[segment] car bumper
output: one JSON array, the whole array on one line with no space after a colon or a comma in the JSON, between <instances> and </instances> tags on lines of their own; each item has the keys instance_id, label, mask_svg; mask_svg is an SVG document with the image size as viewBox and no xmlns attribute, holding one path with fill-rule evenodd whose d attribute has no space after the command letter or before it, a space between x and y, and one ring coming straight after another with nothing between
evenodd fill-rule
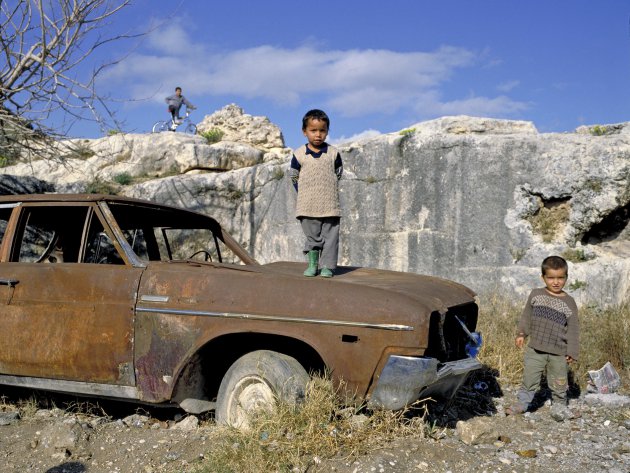
<instances>
[{"instance_id":1,"label":"car bumper","mask_svg":"<svg viewBox=\"0 0 630 473\"><path fill-rule=\"evenodd\" d=\"M481 363L475 358L468 358L451 362L441 363L435 358L422 358L403 356L390 356L380 376L369 400L370 406L394 410L400 409L423 397L437 397L450 399L465 380L470 372L482 367Z\"/></svg>"}]
</instances>

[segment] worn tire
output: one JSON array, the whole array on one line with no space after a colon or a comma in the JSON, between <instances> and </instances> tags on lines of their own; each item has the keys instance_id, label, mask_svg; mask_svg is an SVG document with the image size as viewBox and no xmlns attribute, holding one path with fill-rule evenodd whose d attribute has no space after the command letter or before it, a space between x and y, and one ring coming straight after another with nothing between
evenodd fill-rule
<instances>
[{"instance_id":1,"label":"worn tire","mask_svg":"<svg viewBox=\"0 0 630 473\"><path fill-rule=\"evenodd\" d=\"M234 362L225 375L221 383L218 394L215 416L218 423L246 430L249 426L249 415L264 410L273 410L278 400L290 403L298 403L304 398L309 376L305 370L296 359L277 352L265 350L259 350L244 355Z\"/></svg>"}]
</instances>

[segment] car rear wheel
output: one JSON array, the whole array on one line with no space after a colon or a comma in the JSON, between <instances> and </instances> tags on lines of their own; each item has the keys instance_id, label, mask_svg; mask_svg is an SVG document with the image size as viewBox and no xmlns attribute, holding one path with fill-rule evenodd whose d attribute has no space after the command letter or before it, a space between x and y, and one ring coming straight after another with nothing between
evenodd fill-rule
<instances>
[{"instance_id":1,"label":"car rear wheel","mask_svg":"<svg viewBox=\"0 0 630 473\"><path fill-rule=\"evenodd\" d=\"M217 397L216 417L217 423L228 425L237 428L246 430L249 426L249 420L252 415L264 411L271 411L275 408L277 401L286 402L291 404L300 402L304 398L309 376L300 363L292 357L276 352L264 350L260 350L246 354L234 362L222 380Z\"/></svg>"}]
</instances>

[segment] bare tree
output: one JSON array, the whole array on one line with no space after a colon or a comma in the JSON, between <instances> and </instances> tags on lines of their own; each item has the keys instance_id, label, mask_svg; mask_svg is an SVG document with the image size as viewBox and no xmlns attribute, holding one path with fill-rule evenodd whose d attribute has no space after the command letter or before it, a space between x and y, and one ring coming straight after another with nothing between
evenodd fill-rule
<instances>
[{"instance_id":1,"label":"bare tree","mask_svg":"<svg viewBox=\"0 0 630 473\"><path fill-rule=\"evenodd\" d=\"M96 78L107 64L89 67L89 59L96 50L109 43L136 36L125 34L108 34L111 19L129 4L131 0L0 0L0 106L0 160L6 161L25 154L43 156L50 139L65 137L75 120L94 120L104 128L116 122L108 106L107 98L98 94L95 87ZM53 116L63 120L52 127L49 122Z\"/></svg>"}]
</instances>

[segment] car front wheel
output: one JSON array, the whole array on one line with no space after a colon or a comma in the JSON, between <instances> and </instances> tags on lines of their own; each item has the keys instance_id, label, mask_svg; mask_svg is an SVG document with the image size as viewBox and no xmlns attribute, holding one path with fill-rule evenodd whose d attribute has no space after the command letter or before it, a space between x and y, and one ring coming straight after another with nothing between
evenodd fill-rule
<instances>
[{"instance_id":1,"label":"car front wheel","mask_svg":"<svg viewBox=\"0 0 630 473\"><path fill-rule=\"evenodd\" d=\"M309 377L305 370L296 359L277 352L265 350L259 350L244 355L233 363L222 380L217 397L216 416L217 423L228 425L241 429L247 429L249 425L249 419L253 414L274 409L278 401L294 404L300 402L304 397Z\"/></svg>"}]
</instances>

